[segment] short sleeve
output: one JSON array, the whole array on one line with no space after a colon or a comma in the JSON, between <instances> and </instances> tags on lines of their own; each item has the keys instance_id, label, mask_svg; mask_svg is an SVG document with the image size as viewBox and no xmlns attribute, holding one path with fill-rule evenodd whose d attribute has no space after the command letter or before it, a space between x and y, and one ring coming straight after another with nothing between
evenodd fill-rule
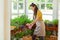
<instances>
[{"instance_id":1,"label":"short sleeve","mask_svg":"<svg viewBox=\"0 0 60 40\"><path fill-rule=\"evenodd\" d=\"M37 13L37 17L41 18L42 16L42 14L39 10Z\"/></svg>"}]
</instances>

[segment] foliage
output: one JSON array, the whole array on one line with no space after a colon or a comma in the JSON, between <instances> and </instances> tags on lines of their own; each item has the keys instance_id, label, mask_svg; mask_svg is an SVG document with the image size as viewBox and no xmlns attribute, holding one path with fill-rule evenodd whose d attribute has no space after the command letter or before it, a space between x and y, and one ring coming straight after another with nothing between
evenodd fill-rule
<instances>
[{"instance_id":1,"label":"foliage","mask_svg":"<svg viewBox=\"0 0 60 40\"><path fill-rule=\"evenodd\" d=\"M58 19L54 19L53 21L52 19L52 22L54 25L58 25Z\"/></svg>"},{"instance_id":2,"label":"foliage","mask_svg":"<svg viewBox=\"0 0 60 40\"><path fill-rule=\"evenodd\" d=\"M46 20L44 21L46 26L50 27L54 26L53 25L52 21Z\"/></svg>"},{"instance_id":3,"label":"foliage","mask_svg":"<svg viewBox=\"0 0 60 40\"><path fill-rule=\"evenodd\" d=\"M32 30L28 29L25 30L21 32L16 34L15 37L16 38L22 38L24 36L30 35L34 32Z\"/></svg>"},{"instance_id":4,"label":"foliage","mask_svg":"<svg viewBox=\"0 0 60 40\"><path fill-rule=\"evenodd\" d=\"M11 19L11 24L9 25L19 27L22 25L25 25L27 23L31 23L33 21L27 18L29 17L25 15L25 14L19 17L14 18L16 19Z\"/></svg>"},{"instance_id":5,"label":"foliage","mask_svg":"<svg viewBox=\"0 0 60 40\"><path fill-rule=\"evenodd\" d=\"M51 21L47 20L43 21L46 23L51 23Z\"/></svg>"},{"instance_id":6,"label":"foliage","mask_svg":"<svg viewBox=\"0 0 60 40\"><path fill-rule=\"evenodd\" d=\"M50 31L46 31L46 36L50 36L51 34L51 32Z\"/></svg>"}]
</instances>

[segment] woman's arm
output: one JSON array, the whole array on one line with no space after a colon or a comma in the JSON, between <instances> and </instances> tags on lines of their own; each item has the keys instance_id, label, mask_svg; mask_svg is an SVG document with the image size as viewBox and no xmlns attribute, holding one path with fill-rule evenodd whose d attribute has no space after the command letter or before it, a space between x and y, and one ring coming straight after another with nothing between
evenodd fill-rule
<instances>
[{"instance_id":1,"label":"woman's arm","mask_svg":"<svg viewBox=\"0 0 60 40\"><path fill-rule=\"evenodd\" d=\"M29 24L32 25L32 26L38 21L39 17L35 17L37 18L31 23Z\"/></svg>"},{"instance_id":2,"label":"woman's arm","mask_svg":"<svg viewBox=\"0 0 60 40\"><path fill-rule=\"evenodd\" d=\"M37 13L36 19L31 23L32 27L38 20L40 20L41 17L42 19L42 14L39 10Z\"/></svg>"},{"instance_id":3,"label":"woman's arm","mask_svg":"<svg viewBox=\"0 0 60 40\"><path fill-rule=\"evenodd\" d=\"M39 17L37 17L32 23L28 24L26 24L26 27L27 25L30 30L34 24L38 21Z\"/></svg>"}]
</instances>

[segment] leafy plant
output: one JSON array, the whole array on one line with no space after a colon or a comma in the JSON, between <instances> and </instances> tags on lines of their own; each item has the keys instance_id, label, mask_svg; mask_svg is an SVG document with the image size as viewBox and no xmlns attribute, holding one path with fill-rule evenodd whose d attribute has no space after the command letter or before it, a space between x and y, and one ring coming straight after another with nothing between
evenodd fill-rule
<instances>
[{"instance_id":1,"label":"leafy plant","mask_svg":"<svg viewBox=\"0 0 60 40\"><path fill-rule=\"evenodd\" d=\"M46 23L51 23L51 21L47 20L43 21Z\"/></svg>"},{"instance_id":2,"label":"leafy plant","mask_svg":"<svg viewBox=\"0 0 60 40\"><path fill-rule=\"evenodd\" d=\"M19 38L18 39L23 37L24 36L30 35L34 32L32 30L28 29L25 30L16 34L15 37L15 38Z\"/></svg>"},{"instance_id":3,"label":"leafy plant","mask_svg":"<svg viewBox=\"0 0 60 40\"><path fill-rule=\"evenodd\" d=\"M20 28L24 29L22 28L24 28L26 23L31 23L33 21L29 19L28 20L28 16L24 14L24 15L19 16L21 17L16 17L15 19L11 19L11 24L9 25L14 26L18 27L14 29L15 31L19 29ZM29 29L27 29L23 31L22 32L16 33L17 34L13 36L17 39L24 37L22 36L30 35L34 32L33 31Z\"/></svg>"},{"instance_id":4,"label":"leafy plant","mask_svg":"<svg viewBox=\"0 0 60 40\"><path fill-rule=\"evenodd\" d=\"M58 19L54 19L53 21L52 19L52 22L54 25L58 25Z\"/></svg>"},{"instance_id":5,"label":"leafy plant","mask_svg":"<svg viewBox=\"0 0 60 40\"><path fill-rule=\"evenodd\" d=\"M24 32L24 36L29 35L30 35L34 32L32 30L28 29L27 28Z\"/></svg>"},{"instance_id":6,"label":"leafy plant","mask_svg":"<svg viewBox=\"0 0 60 40\"><path fill-rule=\"evenodd\" d=\"M23 15L19 17L14 18L16 19L11 19L11 24L9 25L19 27L22 25L25 25L27 23L31 23L33 21L29 19L28 20L28 16L24 14L25 15Z\"/></svg>"},{"instance_id":7,"label":"leafy plant","mask_svg":"<svg viewBox=\"0 0 60 40\"><path fill-rule=\"evenodd\" d=\"M50 36L51 34L51 32L50 31L46 31L46 36Z\"/></svg>"},{"instance_id":8,"label":"leafy plant","mask_svg":"<svg viewBox=\"0 0 60 40\"><path fill-rule=\"evenodd\" d=\"M24 32L19 32L21 33L18 33L14 36L17 38L22 38L24 36Z\"/></svg>"},{"instance_id":9,"label":"leafy plant","mask_svg":"<svg viewBox=\"0 0 60 40\"><path fill-rule=\"evenodd\" d=\"M44 21L46 26L50 27L54 26L53 25L52 21L46 20Z\"/></svg>"}]
</instances>

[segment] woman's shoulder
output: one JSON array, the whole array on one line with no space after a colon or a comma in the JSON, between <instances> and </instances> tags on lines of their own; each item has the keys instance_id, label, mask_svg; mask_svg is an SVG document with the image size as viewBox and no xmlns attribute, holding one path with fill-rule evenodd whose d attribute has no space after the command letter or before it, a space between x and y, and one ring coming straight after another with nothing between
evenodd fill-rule
<instances>
[{"instance_id":1,"label":"woman's shoulder","mask_svg":"<svg viewBox=\"0 0 60 40\"><path fill-rule=\"evenodd\" d=\"M41 13L42 14L41 10L38 10L37 13Z\"/></svg>"}]
</instances>

